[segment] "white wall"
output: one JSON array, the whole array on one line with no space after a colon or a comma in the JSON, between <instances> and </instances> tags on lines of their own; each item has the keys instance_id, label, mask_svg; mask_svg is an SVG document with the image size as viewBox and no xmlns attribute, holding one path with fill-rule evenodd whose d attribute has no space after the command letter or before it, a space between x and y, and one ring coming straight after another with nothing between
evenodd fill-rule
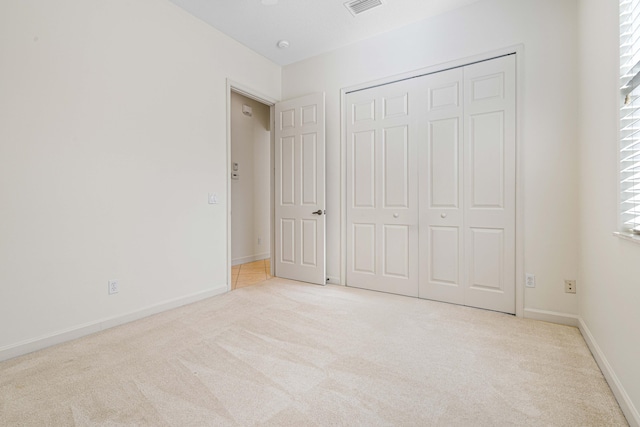
<instances>
[{"instance_id":1,"label":"white wall","mask_svg":"<svg viewBox=\"0 0 640 427\"><path fill-rule=\"evenodd\" d=\"M10 356L20 344L168 302L225 291L227 283L226 222L226 77L274 98L280 98L281 68L234 41L165 0L61 0L53 2L38 0L3 0L0 4L0 250L0 356ZM120 294L107 296L108 279L120 279ZM217 192L221 204L207 205L207 192Z\"/></svg>"},{"instance_id":2,"label":"white wall","mask_svg":"<svg viewBox=\"0 0 640 427\"><path fill-rule=\"evenodd\" d=\"M622 394L609 379L621 405L632 425L640 425L640 366L640 262L640 245L625 241L612 235L617 228L617 173L619 87L618 82L619 68L618 1L580 0L580 110L580 208L581 252L578 288L579 308L583 329L591 334L600 351L596 356L604 357L611 369L609 373L604 366L604 374L615 375L621 386Z\"/></svg>"},{"instance_id":3,"label":"white wall","mask_svg":"<svg viewBox=\"0 0 640 427\"><path fill-rule=\"evenodd\" d=\"M231 163L238 163L238 179L231 182L232 216L231 214L232 231L231 242L232 264L238 264L266 258L270 255L270 215L271 207L270 184L270 148L271 142L270 125L270 107L239 94L231 92ZM252 108L252 116L247 116L242 113L243 104Z\"/></svg>"},{"instance_id":4,"label":"white wall","mask_svg":"<svg viewBox=\"0 0 640 427\"><path fill-rule=\"evenodd\" d=\"M577 278L578 203L577 188L578 167L576 159L577 141L576 84L577 46L577 4L575 0L483 0L466 7L283 68L283 100L312 92L325 91L327 104L327 210L328 276L338 278L340 274L340 89L400 73L443 63L522 43L524 47L521 75L524 80L518 95L522 99L523 119L519 122L523 164L522 172L524 192L518 196L524 199L524 270L537 275L536 289L525 289L525 308L577 315L577 296L564 293L564 279Z\"/></svg>"}]
</instances>

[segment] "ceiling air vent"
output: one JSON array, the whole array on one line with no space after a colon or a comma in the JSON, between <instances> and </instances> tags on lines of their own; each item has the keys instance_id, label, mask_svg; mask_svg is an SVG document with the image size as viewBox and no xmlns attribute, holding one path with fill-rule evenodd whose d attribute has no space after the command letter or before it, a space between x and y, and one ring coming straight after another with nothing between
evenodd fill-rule
<instances>
[{"instance_id":1,"label":"ceiling air vent","mask_svg":"<svg viewBox=\"0 0 640 427\"><path fill-rule=\"evenodd\" d=\"M355 16L379 6L383 4L382 0L353 0L345 3L344 4L351 14Z\"/></svg>"}]
</instances>

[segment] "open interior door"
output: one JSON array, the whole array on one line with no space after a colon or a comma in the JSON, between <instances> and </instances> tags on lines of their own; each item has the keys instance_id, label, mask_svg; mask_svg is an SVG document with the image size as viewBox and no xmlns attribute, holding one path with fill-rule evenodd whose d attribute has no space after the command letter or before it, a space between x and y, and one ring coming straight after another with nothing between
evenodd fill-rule
<instances>
[{"instance_id":1,"label":"open interior door","mask_svg":"<svg viewBox=\"0 0 640 427\"><path fill-rule=\"evenodd\" d=\"M275 109L275 275L279 277L318 284L326 284L325 153L325 93L318 93L277 103Z\"/></svg>"}]
</instances>

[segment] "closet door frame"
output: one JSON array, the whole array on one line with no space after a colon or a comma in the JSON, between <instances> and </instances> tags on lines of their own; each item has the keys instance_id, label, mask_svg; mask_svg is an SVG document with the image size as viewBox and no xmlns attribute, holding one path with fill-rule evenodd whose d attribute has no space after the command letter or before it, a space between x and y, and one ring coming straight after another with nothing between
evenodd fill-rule
<instances>
[{"instance_id":1,"label":"closet door frame","mask_svg":"<svg viewBox=\"0 0 640 427\"><path fill-rule=\"evenodd\" d=\"M411 78L485 61L508 55L515 54L516 60L516 173L515 252L515 301L517 317L524 317L524 199L522 144L522 133L521 126L523 115L523 76L524 46L520 44L473 56L379 79L357 85L342 88L340 94L341 116L341 144L340 151L341 155L340 180L341 195L340 220L341 234L340 249L340 275L339 284L346 285L347 250L347 187L347 164L346 160L347 138L346 124L348 119L348 109L346 103L346 97L348 93Z\"/></svg>"}]
</instances>

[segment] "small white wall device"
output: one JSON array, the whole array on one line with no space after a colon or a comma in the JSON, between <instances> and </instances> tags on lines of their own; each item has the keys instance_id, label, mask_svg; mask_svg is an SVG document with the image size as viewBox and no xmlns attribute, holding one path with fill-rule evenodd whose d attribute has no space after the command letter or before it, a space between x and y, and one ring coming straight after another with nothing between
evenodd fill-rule
<instances>
[{"instance_id":1,"label":"small white wall device","mask_svg":"<svg viewBox=\"0 0 640 427\"><path fill-rule=\"evenodd\" d=\"M250 117L252 117L252 108L249 106L245 104L243 104L242 109L242 113L247 116Z\"/></svg>"}]
</instances>

